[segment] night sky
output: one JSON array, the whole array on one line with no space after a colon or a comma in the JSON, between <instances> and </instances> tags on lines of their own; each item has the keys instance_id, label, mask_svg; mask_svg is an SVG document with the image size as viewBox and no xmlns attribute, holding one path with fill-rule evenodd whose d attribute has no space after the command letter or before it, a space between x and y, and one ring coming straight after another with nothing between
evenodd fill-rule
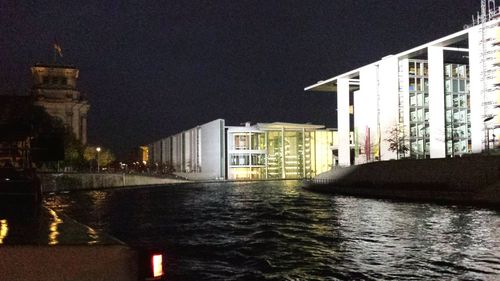
<instances>
[{"instance_id":1,"label":"night sky","mask_svg":"<svg viewBox=\"0 0 500 281\"><path fill-rule=\"evenodd\" d=\"M48 63L52 61L54 37L62 47L64 63L80 68L79 90L86 94L91 105L89 116L89 143L107 147L122 156L130 149L219 118L225 119L227 125L238 125L246 121L257 122L308 122L336 127L336 97L323 93L304 93L304 87L372 62L392 53L397 53L460 30L471 21L471 16L480 10L480 0L452 0L378 1L374 0L284 1L116 1L112 0L58 1L26 1L0 0L0 93L24 93L31 87L30 66L36 63Z\"/></svg>"}]
</instances>

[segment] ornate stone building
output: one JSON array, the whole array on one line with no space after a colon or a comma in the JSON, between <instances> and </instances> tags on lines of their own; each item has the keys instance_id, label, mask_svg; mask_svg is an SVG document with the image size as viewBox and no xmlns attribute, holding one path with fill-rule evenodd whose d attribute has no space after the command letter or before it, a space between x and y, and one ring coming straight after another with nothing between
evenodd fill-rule
<instances>
[{"instance_id":1,"label":"ornate stone building","mask_svg":"<svg viewBox=\"0 0 500 281\"><path fill-rule=\"evenodd\" d=\"M52 65L43 65L37 64L31 68L33 79L33 84L32 93L35 97L35 103L40 106L44 107L49 114L55 117L60 118L67 127L71 128L77 139L79 139L83 144L87 144L87 113L90 107L87 101L76 88L76 84L79 74L79 70L75 67L54 64Z\"/></svg>"}]
</instances>

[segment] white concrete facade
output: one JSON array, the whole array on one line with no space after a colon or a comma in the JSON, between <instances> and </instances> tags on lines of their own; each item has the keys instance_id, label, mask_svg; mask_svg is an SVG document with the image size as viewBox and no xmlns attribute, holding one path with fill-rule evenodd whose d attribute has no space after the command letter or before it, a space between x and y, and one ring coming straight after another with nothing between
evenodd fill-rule
<instances>
[{"instance_id":1,"label":"white concrete facade","mask_svg":"<svg viewBox=\"0 0 500 281\"><path fill-rule=\"evenodd\" d=\"M148 146L150 163L154 165L162 166L162 168L173 168L174 172L191 179L202 179L209 180L225 178L225 141L224 134L225 124L223 119L218 119L157 141Z\"/></svg>"},{"instance_id":2,"label":"white concrete facade","mask_svg":"<svg viewBox=\"0 0 500 281\"><path fill-rule=\"evenodd\" d=\"M437 158L452 157L470 153L477 153L499 148L500 124L500 76L497 69L500 62L500 39L499 20L497 16L486 22L400 53L387 56L376 62L306 87L305 91L331 92L337 95L337 114L339 145L339 164L345 166L362 163L376 159L387 160L404 157L419 158ZM399 146L396 151L391 149L389 139L394 135L394 128L399 128L397 133ZM354 93L354 122L350 122L349 101L349 93ZM354 147L350 140L351 133L357 141ZM408 153L404 151L403 147L408 147ZM359 151L360 156L352 158ZM350 153L354 149L356 153Z\"/></svg>"}]
</instances>

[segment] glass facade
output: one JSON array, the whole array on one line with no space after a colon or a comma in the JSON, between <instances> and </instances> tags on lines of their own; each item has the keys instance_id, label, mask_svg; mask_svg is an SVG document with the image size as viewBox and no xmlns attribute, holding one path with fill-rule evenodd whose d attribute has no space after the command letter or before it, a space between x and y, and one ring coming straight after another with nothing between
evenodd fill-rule
<instances>
[{"instance_id":1,"label":"glass facade","mask_svg":"<svg viewBox=\"0 0 500 281\"><path fill-rule=\"evenodd\" d=\"M233 179L264 179L266 170L265 168L266 162L265 152L266 146L265 137L265 133L259 132L237 132L229 135L231 138L228 143L232 152L228 154L228 166L231 170Z\"/></svg>"},{"instance_id":2,"label":"glass facade","mask_svg":"<svg viewBox=\"0 0 500 281\"><path fill-rule=\"evenodd\" d=\"M304 162L303 164L305 168L305 173L304 178L311 178L316 175L315 170L316 172L315 161L316 157L315 152L315 135L320 132L316 132L304 131ZM330 159L332 153L330 149L326 155L330 155ZM325 170L325 171L331 169L331 166ZM333 132L325 132L331 134ZM325 137L328 138L328 136Z\"/></svg>"},{"instance_id":3,"label":"glass facade","mask_svg":"<svg viewBox=\"0 0 500 281\"><path fill-rule=\"evenodd\" d=\"M409 113L410 147L410 157L418 159L426 158L430 158L429 117L429 92L428 63L424 60L409 60L408 73L409 105Z\"/></svg>"},{"instance_id":4,"label":"glass facade","mask_svg":"<svg viewBox=\"0 0 500 281\"><path fill-rule=\"evenodd\" d=\"M446 145L446 155L453 157L453 156L471 152L471 135L470 131L471 127L470 116L470 100L469 77L469 66L462 64L445 64L445 103Z\"/></svg>"},{"instance_id":5,"label":"glass facade","mask_svg":"<svg viewBox=\"0 0 500 281\"><path fill-rule=\"evenodd\" d=\"M228 174L231 179L289 179L308 178L332 168L333 158L331 149L333 138L333 132L326 130L317 131L315 130L307 130L303 128L279 128L277 129L267 129L262 132L248 132L228 133L229 144L228 153ZM321 161L318 165L316 162L317 159ZM319 139L315 136L319 133ZM315 149L317 145L320 149Z\"/></svg>"},{"instance_id":6,"label":"glass facade","mask_svg":"<svg viewBox=\"0 0 500 281\"><path fill-rule=\"evenodd\" d=\"M283 159L282 150L282 131L267 131L267 149L268 147L267 154L268 159L267 166L267 177L270 179L278 179L282 178L282 163Z\"/></svg>"},{"instance_id":7,"label":"glass facade","mask_svg":"<svg viewBox=\"0 0 500 281\"><path fill-rule=\"evenodd\" d=\"M304 165L303 144L304 140L302 131L284 131L284 155L285 160L284 164L285 174L285 178L302 178L304 174Z\"/></svg>"},{"instance_id":8,"label":"glass facade","mask_svg":"<svg viewBox=\"0 0 500 281\"><path fill-rule=\"evenodd\" d=\"M426 60L406 59L400 61L399 68L399 126L410 132L405 132L409 139L404 141L407 143L410 150L410 157L416 159L430 158L429 100L429 88L428 65ZM445 134L446 155L450 157L467 153L471 153L470 98L469 73L469 68L467 64L444 63L444 99L445 112L443 118L445 118L445 128L442 129ZM401 153L400 158L405 157Z\"/></svg>"}]
</instances>

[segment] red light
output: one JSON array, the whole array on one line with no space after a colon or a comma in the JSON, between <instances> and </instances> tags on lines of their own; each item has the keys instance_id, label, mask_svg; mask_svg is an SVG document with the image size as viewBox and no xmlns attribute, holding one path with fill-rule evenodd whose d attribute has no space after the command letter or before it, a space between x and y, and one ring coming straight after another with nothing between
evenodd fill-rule
<instances>
[{"instance_id":1,"label":"red light","mask_svg":"<svg viewBox=\"0 0 500 281\"><path fill-rule=\"evenodd\" d=\"M153 277L156 278L162 277L164 275L163 266L163 255L161 254L155 254L157 255L153 255L151 260L152 262L152 267Z\"/></svg>"}]
</instances>

